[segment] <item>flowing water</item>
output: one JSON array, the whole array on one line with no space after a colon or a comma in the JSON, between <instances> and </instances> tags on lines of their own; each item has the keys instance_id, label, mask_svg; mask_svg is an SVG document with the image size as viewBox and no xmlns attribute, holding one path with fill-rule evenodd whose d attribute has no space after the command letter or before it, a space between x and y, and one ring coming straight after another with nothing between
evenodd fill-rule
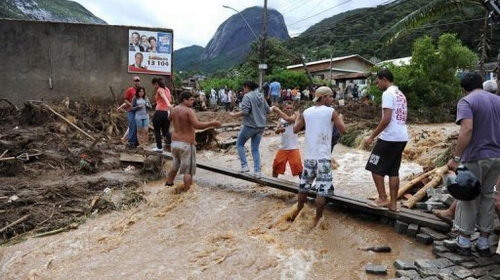
<instances>
[{"instance_id":1,"label":"flowing water","mask_svg":"<svg viewBox=\"0 0 500 280\"><path fill-rule=\"evenodd\" d=\"M142 186L148 201L136 208L91 218L78 229L42 238L31 238L19 244L0 248L0 279L385 279L394 278L393 262L397 259L412 260L423 258L432 258L430 247L416 243L416 239L395 233L391 227L369 219L343 212L331 207L326 207L323 219L317 227L310 228L315 212L313 203L309 203L293 223L285 221L296 205L296 195L198 169L195 178L196 184L187 193L175 194L172 188L163 187L163 180ZM336 193L364 198L376 194L370 173L363 169L369 153L338 145L333 152L340 167L334 171ZM234 149L222 154L204 150L198 154L199 160L237 169L240 164ZM264 175L270 175L273 155L278 145L278 137L265 137L262 146ZM372 276L365 273L365 266L369 263L389 266L388 276ZM388 244L393 250L389 253L378 253L362 251L357 248ZM401 169L401 177L421 171L421 166L404 162ZM297 180L286 173L284 179Z\"/></svg>"}]
</instances>

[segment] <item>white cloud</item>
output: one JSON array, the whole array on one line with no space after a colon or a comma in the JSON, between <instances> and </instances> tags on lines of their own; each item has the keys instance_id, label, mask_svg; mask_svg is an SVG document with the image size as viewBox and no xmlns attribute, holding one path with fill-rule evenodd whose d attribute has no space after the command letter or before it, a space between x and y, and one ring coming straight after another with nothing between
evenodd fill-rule
<instances>
[{"instance_id":1,"label":"white cloud","mask_svg":"<svg viewBox=\"0 0 500 280\"><path fill-rule=\"evenodd\" d=\"M174 48L177 49L193 45L206 46L220 24L233 15L234 11L221 7L226 5L240 11L253 6L263 6L264 0L133 0L74 0L82 5L91 12L111 25L121 25L147 27L169 28L174 30ZM284 16L290 35L295 35L302 32L310 26L332 15L360 7L374 6L383 3L388 3L392 0L337 0L333 1L315 0L268 0L268 8L273 8L281 12Z\"/></svg>"}]
</instances>

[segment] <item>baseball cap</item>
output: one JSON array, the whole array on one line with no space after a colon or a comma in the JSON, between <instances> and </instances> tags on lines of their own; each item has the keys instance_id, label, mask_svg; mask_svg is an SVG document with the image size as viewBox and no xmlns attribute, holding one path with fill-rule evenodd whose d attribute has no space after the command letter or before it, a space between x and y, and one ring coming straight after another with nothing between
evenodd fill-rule
<instances>
[{"instance_id":1,"label":"baseball cap","mask_svg":"<svg viewBox=\"0 0 500 280\"><path fill-rule=\"evenodd\" d=\"M319 99L320 98L324 96L333 95L333 91L328 87L326 86L322 86L318 88L317 88L315 92L315 96L313 100L313 102L317 102Z\"/></svg>"},{"instance_id":2,"label":"baseball cap","mask_svg":"<svg viewBox=\"0 0 500 280\"><path fill-rule=\"evenodd\" d=\"M465 166L461 165L456 169L456 175L448 175L446 178L446 185L449 193L456 199L465 201L469 201L474 199L480 194L481 186L479 182L472 172L468 170Z\"/></svg>"},{"instance_id":3,"label":"baseball cap","mask_svg":"<svg viewBox=\"0 0 500 280\"><path fill-rule=\"evenodd\" d=\"M138 76L134 76L133 79L133 81L140 81L140 77Z\"/></svg>"}]
</instances>

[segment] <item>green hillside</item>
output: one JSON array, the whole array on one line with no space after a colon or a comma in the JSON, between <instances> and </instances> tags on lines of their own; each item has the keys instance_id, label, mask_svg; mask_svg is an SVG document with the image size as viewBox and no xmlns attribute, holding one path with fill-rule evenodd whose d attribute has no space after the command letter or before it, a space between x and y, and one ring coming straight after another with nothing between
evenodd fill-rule
<instances>
[{"instance_id":1,"label":"green hillside","mask_svg":"<svg viewBox=\"0 0 500 280\"><path fill-rule=\"evenodd\" d=\"M476 51L481 29L484 23L482 19L485 15L485 9L480 6L468 6L459 12L450 13L429 22L401 37L392 44L387 46L379 39L385 31L405 16L428 3L428 0L407 0L403 1L396 1L386 5L372 8L366 8L349 11L324 20L311 27L300 35L287 42L287 46L294 52L303 54L308 61L329 58L333 53L333 57L354 54L359 54L369 59L374 58L382 60L407 56L411 55L412 42L417 38L426 35L436 38L443 33L456 33L466 46ZM499 25L491 27L493 39L489 53L490 58L496 58L500 46Z\"/></svg>"}]
</instances>

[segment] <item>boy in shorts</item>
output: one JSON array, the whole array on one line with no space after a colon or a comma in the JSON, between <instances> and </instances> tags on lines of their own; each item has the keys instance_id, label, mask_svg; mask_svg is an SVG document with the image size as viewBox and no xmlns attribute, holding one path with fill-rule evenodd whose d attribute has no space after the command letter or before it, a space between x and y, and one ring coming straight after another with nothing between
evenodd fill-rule
<instances>
[{"instance_id":1,"label":"boy in shorts","mask_svg":"<svg viewBox=\"0 0 500 280\"><path fill-rule=\"evenodd\" d=\"M302 172L302 164L300 152L298 145L298 135L293 130L293 124L295 121L296 115L293 111L293 106L290 101L286 101L283 106L284 112L275 106L271 106L271 111L276 113L280 116L276 133L281 134L281 143L273 161L273 165L272 176L277 178L279 174L284 174L285 172L287 161L289 165L293 176L300 176Z\"/></svg>"}]
</instances>

